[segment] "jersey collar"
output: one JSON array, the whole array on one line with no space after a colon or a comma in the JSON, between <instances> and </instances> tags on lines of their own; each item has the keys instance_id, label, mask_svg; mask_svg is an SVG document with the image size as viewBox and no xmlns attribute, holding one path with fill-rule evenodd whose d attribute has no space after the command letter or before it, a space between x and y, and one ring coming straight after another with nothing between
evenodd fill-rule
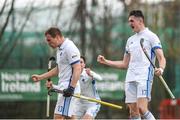
<instances>
[{"instance_id":1,"label":"jersey collar","mask_svg":"<svg viewBox=\"0 0 180 120\"><path fill-rule=\"evenodd\" d=\"M58 48L61 50L66 46L68 38L65 38L63 43L61 45L60 44Z\"/></svg>"},{"instance_id":2,"label":"jersey collar","mask_svg":"<svg viewBox=\"0 0 180 120\"><path fill-rule=\"evenodd\" d=\"M144 29L137 33L137 34L141 34L148 30L148 28L146 26L145 29Z\"/></svg>"}]
</instances>

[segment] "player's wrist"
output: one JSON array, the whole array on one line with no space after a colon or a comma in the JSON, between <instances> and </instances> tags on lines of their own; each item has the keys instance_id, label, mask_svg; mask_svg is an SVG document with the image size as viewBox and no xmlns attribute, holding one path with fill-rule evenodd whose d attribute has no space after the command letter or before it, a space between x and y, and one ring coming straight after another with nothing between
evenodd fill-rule
<instances>
[{"instance_id":1,"label":"player's wrist","mask_svg":"<svg viewBox=\"0 0 180 120\"><path fill-rule=\"evenodd\" d=\"M72 86L70 86L67 88L71 90L70 91L74 92L74 89L76 89Z\"/></svg>"},{"instance_id":2,"label":"player's wrist","mask_svg":"<svg viewBox=\"0 0 180 120\"><path fill-rule=\"evenodd\" d=\"M164 70L164 69L160 67L159 69L161 73L161 76L163 74Z\"/></svg>"},{"instance_id":3,"label":"player's wrist","mask_svg":"<svg viewBox=\"0 0 180 120\"><path fill-rule=\"evenodd\" d=\"M160 66L158 67L164 70L166 68L162 66Z\"/></svg>"}]
</instances>

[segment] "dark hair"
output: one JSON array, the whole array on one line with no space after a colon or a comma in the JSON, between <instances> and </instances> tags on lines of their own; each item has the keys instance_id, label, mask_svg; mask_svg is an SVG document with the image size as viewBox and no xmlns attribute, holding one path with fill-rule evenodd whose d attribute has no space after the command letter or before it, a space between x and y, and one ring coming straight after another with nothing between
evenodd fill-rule
<instances>
[{"instance_id":1,"label":"dark hair","mask_svg":"<svg viewBox=\"0 0 180 120\"><path fill-rule=\"evenodd\" d=\"M130 16L141 17L144 21L144 16L141 10L132 10L129 14L129 18Z\"/></svg>"},{"instance_id":2,"label":"dark hair","mask_svg":"<svg viewBox=\"0 0 180 120\"><path fill-rule=\"evenodd\" d=\"M45 35L49 34L50 35L54 38L57 36L55 35L60 35L58 36L62 37L62 33L61 32L58 28L54 27L52 27L48 29L45 33Z\"/></svg>"},{"instance_id":3,"label":"dark hair","mask_svg":"<svg viewBox=\"0 0 180 120\"><path fill-rule=\"evenodd\" d=\"M85 57L81 55L81 57L84 61L85 64L86 62L86 61Z\"/></svg>"}]
</instances>

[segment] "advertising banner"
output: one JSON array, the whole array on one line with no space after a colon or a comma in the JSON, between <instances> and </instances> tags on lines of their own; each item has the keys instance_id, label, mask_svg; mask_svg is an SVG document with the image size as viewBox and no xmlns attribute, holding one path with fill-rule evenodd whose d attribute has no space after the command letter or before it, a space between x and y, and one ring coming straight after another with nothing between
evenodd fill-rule
<instances>
[{"instance_id":1,"label":"advertising banner","mask_svg":"<svg viewBox=\"0 0 180 120\"><path fill-rule=\"evenodd\" d=\"M46 100L47 94L47 89L45 85L46 80L42 80L41 82L36 82L36 83L31 80L31 75L35 73L40 74L45 72L45 70L0 70L0 101L25 101L42 100ZM99 70L95 72L99 73L102 76L103 80L101 81L96 81L96 86L100 95L101 98L118 99L122 99L124 96L124 84L125 72L121 72L109 70L103 71L105 70ZM53 76L52 80L54 84L57 84L58 78ZM51 97L51 99L56 100L57 94L54 93Z\"/></svg>"}]
</instances>

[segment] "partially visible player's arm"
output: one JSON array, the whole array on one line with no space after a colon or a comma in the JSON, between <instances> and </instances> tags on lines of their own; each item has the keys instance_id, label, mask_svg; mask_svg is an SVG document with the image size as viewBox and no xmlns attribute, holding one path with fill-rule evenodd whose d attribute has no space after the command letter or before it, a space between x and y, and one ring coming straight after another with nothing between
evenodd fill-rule
<instances>
[{"instance_id":1,"label":"partially visible player's arm","mask_svg":"<svg viewBox=\"0 0 180 120\"><path fill-rule=\"evenodd\" d=\"M78 80L80 79L81 69L80 63L77 63L72 65L73 69L72 82L71 80L70 86L74 88L75 88Z\"/></svg>"},{"instance_id":2,"label":"partially visible player's arm","mask_svg":"<svg viewBox=\"0 0 180 120\"><path fill-rule=\"evenodd\" d=\"M100 80L102 80L102 77L98 74L93 71L90 71L91 76L95 79Z\"/></svg>"},{"instance_id":3,"label":"partially visible player's arm","mask_svg":"<svg viewBox=\"0 0 180 120\"><path fill-rule=\"evenodd\" d=\"M94 79L98 80L102 80L102 77L98 74L93 71L89 68L86 68L86 73L91 77Z\"/></svg>"},{"instance_id":4,"label":"partially visible player's arm","mask_svg":"<svg viewBox=\"0 0 180 120\"><path fill-rule=\"evenodd\" d=\"M31 77L34 82L37 82L44 79L50 78L50 77L58 75L58 68L56 65L56 67L49 71L40 75L36 74L32 75L32 77Z\"/></svg>"},{"instance_id":5,"label":"partially visible player's arm","mask_svg":"<svg viewBox=\"0 0 180 120\"><path fill-rule=\"evenodd\" d=\"M103 64L116 68L123 69L127 69L128 67L129 62L130 58L130 55L127 53L125 53L123 60L119 61L115 61L107 60L104 56L100 55L98 56L97 61L102 64Z\"/></svg>"},{"instance_id":6,"label":"partially visible player's arm","mask_svg":"<svg viewBox=\"0 0 180 120\"><path fill-rule=\"evenodd\" d=\"M162 49L156 49L155 51L159 64L159 69L158 67L155 71L155 73L157 76L162 75L164 70L166 66L166 60L164 56L163 51Z\"/></svg>"}]
</instances>

